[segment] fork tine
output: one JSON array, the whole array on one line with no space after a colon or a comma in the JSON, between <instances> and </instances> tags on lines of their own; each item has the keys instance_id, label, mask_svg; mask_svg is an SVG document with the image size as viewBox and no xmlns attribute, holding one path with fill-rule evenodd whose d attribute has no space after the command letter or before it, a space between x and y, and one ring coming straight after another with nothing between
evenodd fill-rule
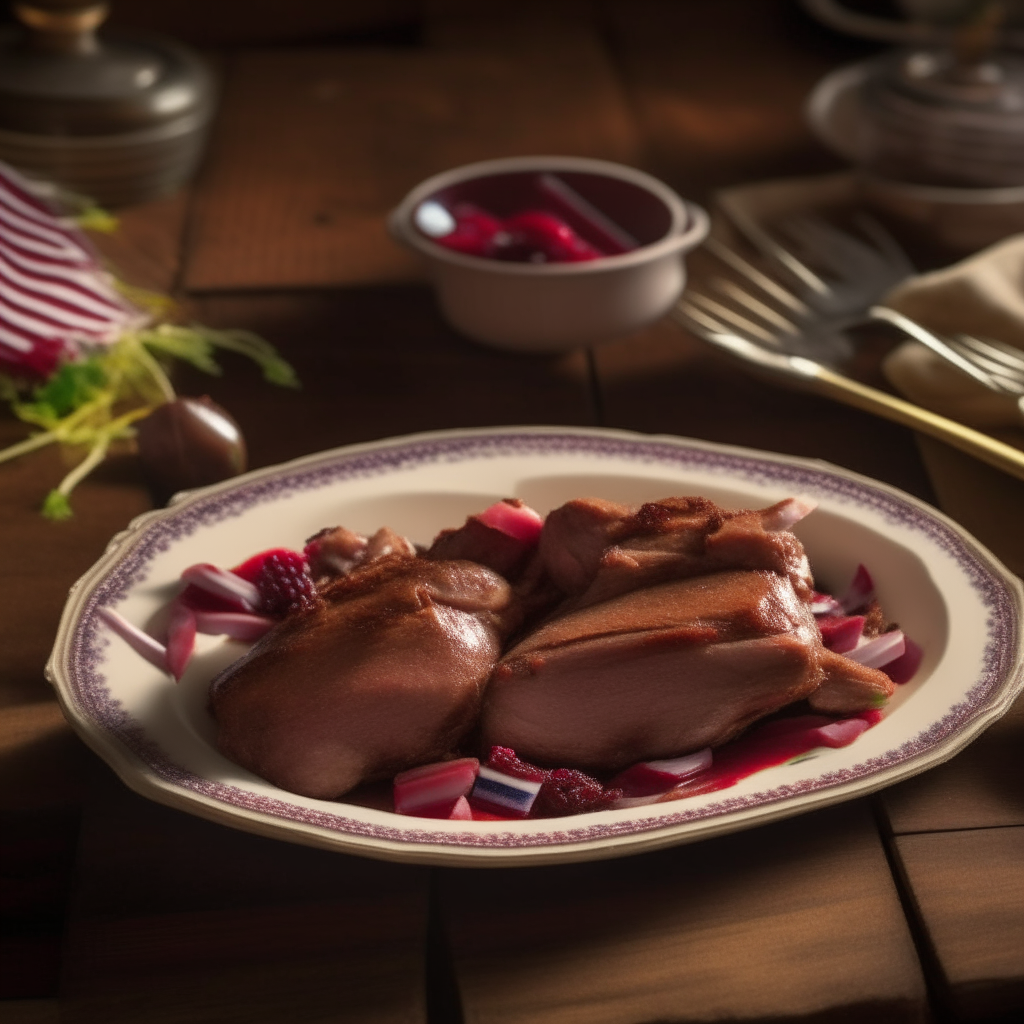
<instances>
[{"instance_id":1,"label":"fork tine","mask_svg":"<svg viewBox=\"0 0 1024 1024\"><path fill-rule=\"evenodd\" d=\"M820 296L828 296L833 290L820 276L781 245L752 218L744 211L724 197L720 197L719 205L739 231L763 253L775 261L814 293Z\"/></svg>"},{"instance_id":2,"label":"fork tine","mask_svg":"<svg viewBox=\"0 0 1024 1024\"><path fill-rule=\"evenodd\" d=\"M734 282L723 278L714 278L711 283L712 287L759 317L764 321L795 337L800 333L797 326L769 306L745 291Z\"/></svg>"},{"instance_id":3,"label":"fork tine","mask_svg":"<svg viewBox=\"0 0 1024 1024\"><path fill-rule=\"evenodd\" d=\"M710 313L717 317L730 328L740 330L775 348L780 348L778 337L730 308L715 300L698 292L687 290L686 297L690 304L697 307L706 313Z\"/></svg>"},{"instance_id":4,"label":"fork tine","mask_svg":"<svg viewBox=\"0 0 1024 1024\"><path fill-rule=\"evenodd\" d=\"M952 338L947 341L953 349L984 371L995 386L1010 393L1017 394L1024 394L1024 371L1017 369L1010 369L1000 362L990 359L966 346L957 338Z\"/></svg>"},{"instance_id":5,"label":"fork tine","mask_svg":"<svg viewBox=\"0 0 1024 1024\"><path fill-rule=\"evenodd\" d=\"M1024 374L1024 351L993 339L983 339L961 333L957 337L957 341L977 355L984 357L1015 373Z\"/></svg>"},{"instance_id":6,"label":"fork tine","mask_svg":"<svg viewBox=\"0 0 1024 1024\"><path fill-rule=\"evenodd\" d=\"M764 292L800 316L809 316L812 311L807 305L780 284L759 270L730 248L714 238L708 238L704 244L704 248Z\"/></svg>"}]
</instances>

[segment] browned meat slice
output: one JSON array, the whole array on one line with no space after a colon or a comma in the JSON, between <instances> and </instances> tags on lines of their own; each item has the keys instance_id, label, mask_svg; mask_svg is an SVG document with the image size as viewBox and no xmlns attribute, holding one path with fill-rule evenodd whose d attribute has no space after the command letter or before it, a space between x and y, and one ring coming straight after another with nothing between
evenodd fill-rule
<instances>
[{"instance_id":1,"label":"browned meat slice","mask_svg":"<svg viewBox=\"0 0 1024 1024\"><path fill-rule=\"evenodd\" d=\"M793 498L759 511L729 511L702 497L675 497L632 508L599 499L581 499L568 502L548 515L539 546L545 570L553 583L570 598L560 611L585 607L635 589L668 580L738 568L771 570L790 579L798 594L807 597L812 589L810 570L802 545L788 528L814 506Z\"/></svg>"},{"instance_id":2,"label":"browned meat slice","mask_svg":"<svg viewBox=\"0 0 1024 1024\"><path fill-rule=\"evenodd\" d=\"M427 560L393 554L352 572L321 591L325 604L317 611L284 620L214 682L209 705L218 727L217 745L228 758L286 790L313 797L334 799L364 781L389 778L399 771L439 759L454 748L475 723L484 686L500 654L502 641L516 621L508 583L494 572L469 562Z\"/></svg>"},{"instance_id":3,"label":"browned meat slice","mask_svg":"<svg viewBox=\"0 0 1024 1024\"><path fill-rule=\"evenodd\" d=\"M477 516L470 516L460 528L442 530L425 553L425 557L433 559L459 559L473 561L488 567L510 580L515 580L520 575L537 546L536 540L516 536L487 524ZM514 509L520 509L524 507L520 499L503 499L503 503Z\"/></svg>"},{"instance_id":4,"label":"browned meat slice","mask_svg":"<svg viewBox=\"0 0 1024 1024\"><path fill-rule=\"evenodd\" d=\"M812 709L828 714L854 714L870 708L878 708L885 704L895 691L895 685L885 673L862 665L840 654L824 650L822 662L824 677L822 683L808 698Z\"/></svg>"},{"instance_id":5,"label":"browned meat slice","mask_svg":"<svg viewBox=\"0 0 1024 1024\"><path fill-rule=\"evenodd\" d=\"M820 635L806 601L796 591L789 577L763 570L727 572L656 584L557 617L526 637L501 660L489 686L481 716L482 744L512 747L523 759L609 773L639 761L673 756L727 741L754 721L815 691L825 676Z\"/></svg>"}]
</instances>

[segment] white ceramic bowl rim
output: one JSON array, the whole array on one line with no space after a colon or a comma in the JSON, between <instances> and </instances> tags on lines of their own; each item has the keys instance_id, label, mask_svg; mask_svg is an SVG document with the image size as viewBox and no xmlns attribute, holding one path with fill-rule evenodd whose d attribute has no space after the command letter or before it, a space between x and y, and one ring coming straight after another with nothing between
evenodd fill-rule
<instances>
[{"instance_id":1,"label":"white ceramic bowl rim","mask_svg":"<svg viewBox=\"0 0 1024 1024\"><path fill-rule=\"evenodd\" d=\"M709 218L701 207L683 199L664 183L640 170L613 162L589 158L560 156L524 156L483 161L451 169L428 178L413 189L389 215L388 226L394 238L416 249L428 258L475 269L487 268L494 272L512 275L539 276L563 275L582 276L647 263L676 252L684 252L701 243L709 229ZM459 253L437 244L416 230L412 220L415 209L432 195L449 186L473 179L527 171L564 171L602 175L632 184L648 192L664 203L670 214L671 225L663 238L626 253L578 263L535 264L496 260Z\"/></svg>"}]
</instances>

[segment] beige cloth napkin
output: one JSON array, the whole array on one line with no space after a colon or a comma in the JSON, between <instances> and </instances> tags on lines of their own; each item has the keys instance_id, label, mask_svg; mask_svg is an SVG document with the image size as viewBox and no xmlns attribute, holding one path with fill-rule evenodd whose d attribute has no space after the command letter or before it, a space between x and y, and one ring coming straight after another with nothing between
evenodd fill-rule
<instances>
[{"instance_id":1,"label":"beige cloth napkin","mask_svg":"<svg viewBox=\"0 0 1024 1024\"><path fill-rule=\"evenodd\" d=\"M887 296L883 303L901 312L939 334L963 333L1000 340L1021 348L1024 357L1024 235L1016 235L948 267L908 279ZM915 403L983 430L1024 426L1017 399L988 389L974 381L917 342L906 342L887 356L882 368L890 383Z\"/></svg>"}]
</instances>

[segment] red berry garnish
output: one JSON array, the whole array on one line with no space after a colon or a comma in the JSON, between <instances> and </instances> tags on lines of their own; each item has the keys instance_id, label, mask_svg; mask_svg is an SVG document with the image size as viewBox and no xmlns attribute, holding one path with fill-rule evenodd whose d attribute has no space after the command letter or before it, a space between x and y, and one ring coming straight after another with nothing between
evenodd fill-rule
<instances>
[{"instance_id":1,"label":"red berry garnish","mask_svg":"<svg viewBox=\"0 0 1024 1024\"><path fill-rule=\"evenodd\" d=\"M289 614L312 611L321 603L312 579L308 574L306 560L300 553L284 549L278 549L265 554L253 581L261 595L263 612L272 616L282 617ZM250 567L248 562L240 569Z\"/></svg>"},{"instance_id":2,"label":"red berry garnish","mask_svg":"<svg viewBox=\"0 0 1024 1024\"><path fill-rule=\"evenodd\" d=\"M604 809L623 794L619 789L607 790L598 780L576 769L560 768L549 772L538 794L532 810L532 817L555 817Z\"/></svg>"},{"instance_id":3,"label":"red berry garnish","mask_svg":"<svg viewBox=\"0 0 1024 1024\"><path fill-rule=\"evenodd\" d=\"M545 770L521 760L512 749L498 746L492 746L485 766L512 777L534 781L544 781L549 773Z\"/></svg>"}]
</instances>

